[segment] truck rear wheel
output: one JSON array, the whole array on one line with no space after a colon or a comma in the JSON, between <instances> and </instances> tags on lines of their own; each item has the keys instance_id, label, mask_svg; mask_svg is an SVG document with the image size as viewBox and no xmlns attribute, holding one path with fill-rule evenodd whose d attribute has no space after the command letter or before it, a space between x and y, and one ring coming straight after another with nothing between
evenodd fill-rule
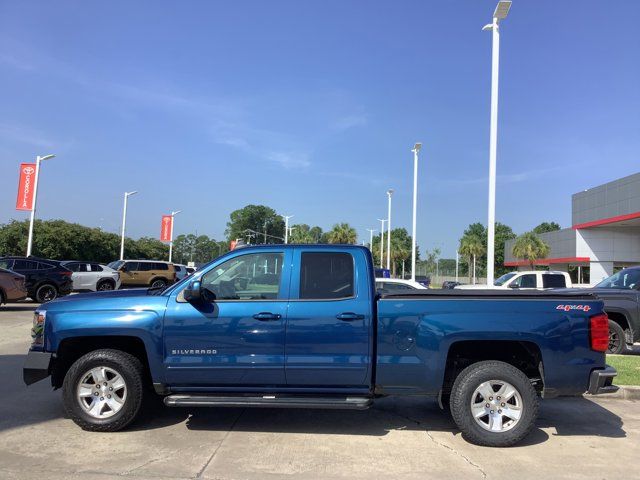
<instances>
[{"instance_id":1,"label":"truck rear wheel","mask_svg":"<svg viewBox=\"0 0 640 480\"><path fill-rule=\"evenodd\" d=\"M143 368L141 362L135 357L125 352L109 349L103 349L90 352L77 360L68 371L63 382L63 400L65 409L70 418L84 430L108 432L121 430L133 421L139 412L143 395Z\"/></svg>"},{"instance_id":2,"label":"truck rear wheel","mask_svg":"<svg viewBox=\"0 0 640 480\"><path fill-rule=\"evenodd\" d=\"M453 386L450 399L450 406L453 419L467 441L482 446L501 447L512 446L524 438L534 426L538 413L538 397L528 377L521 371L509 364L497 361L482 361L469 366L458 375Z\"/></svg>"}]
</instances>

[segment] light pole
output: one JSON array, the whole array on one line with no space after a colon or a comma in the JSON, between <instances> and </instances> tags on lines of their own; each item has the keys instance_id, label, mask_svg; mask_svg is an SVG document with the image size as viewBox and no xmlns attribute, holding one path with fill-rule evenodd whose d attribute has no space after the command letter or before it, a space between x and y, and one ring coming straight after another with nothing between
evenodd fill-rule
<instances>
[{"instance_id":1,"label":"light pole","mask_svg":"<svg viewBox=\"0 0 640 480\"><path fill-rule=\"evenodd\" d=\"M413 207L412 230L412 263L411 280L415 281L416 259L416 234L417 212L417 186L418 164L418 152L420 151L422 144L416 142L412 151L414 154L414 168L413 191Z\"/></svg>"},{"instance_id":2,"label":"light pole","mask_svg":"<svg viewBox=\"0 0 640 480\"><path fill-rule=\"evenodd\" d=\"M367 229L368 232L369 230L370 236L369 249L372 250L373 234L373 233L378 230L374 229Z\"/></svg>"},{"instance_id":3,"label":"light pole","mask_svg":"<svg viewBox=\"0 0 640 480\"><path fill-rule=\"evenodd\" d=\"M387 237L387 258L386 267L390 272L391 258L391 197L394 192L393 188L386 191L388 198L388 209L387 228L388 232Z\"/></svg>"},{"instance_id":4,"label":"light pole","mask_svg":"<svg viewBox=\"0 0 640 480\"><path fill-rule=\"evenodd\" d=\"M49 155L41 156L36 156L36 166L34 183L33 198L33 203L30 216L30 221L28 237L27 252L27 257L31 255L32 251L33 229L35 217L38 185L40 165L41 162L55 157L54 153Z\"/></svg>"},{"instance_id":5,"label":"light pole","mask_svg":"<svg viewBox=\"0 0 640 480\"><path fill-rule=\"evenodd\" d=\"M287 216L283 216L285 220L285 234L284 243L287 244L288 244L289 231L289 226L288 228L289 223L289 219L293 217L295 215L291 215Z\"/></svg>"},{"instance_id":6,"label":"light pole","mask_svg":"<svg viewBox=\"0 0 640 480\"><path fill-rule=\"evenodd\" d=\"M455 281L458 282L459 280L459 253L460 252L456 251L456 260Z\"/></svg>"},{"instance_id":7,"label":"light pole","mask_svg":"<svg viewBox=\"0 0 640 480\"><path fill-rule=\"evenodd\" d=\"M135 191L130 192L124 192L124 201L123 214L121 234L120 260L124 260L124 253L125 237L126 221L127 209L128 197L134 195L139 192Z\"/></svg>"},{"instance_id":8,"label":"light pole","mask_svg":"<svg viewBox=\"0 0 640 480\"><path fill-rule=\"evenodd\" d=\"M495 199L496 177L497 133L498 107L499 52L499 21L505 19L511 6L511 0L500 0L497 5L493 15L493 19L492 23L484 26L482 30L492 30L492 73L491 96L490 131L489 185L488 206L488 223L487 228L488 232L487 247L487 285L492 285L494 280L495 229Z\"/></svg>"},{"instance_id":9,"label":"light pole","mask_svg":"<svg viewBox=\"0 0 640 480\"><path fill-rule=\"evenodd\" d=\"M384 225L387 220L385 219L378 219L381 223L381 231L380 252L380 268L383 268L384 256Z\"/></svg>"},{"instance_id":10,"label":"light pole","mask_svg":"<svg viewBox=\"0 0 640 480\"><path fill-rule=\"evenodd\" d=\"M171 214L172 221L171 222L170 237L169 248L170 246L169 253L169 261L171 264L172 260L172 256L173 240L173 236L174 218L177 214L181 213L181 210L177 211L172 211Z\"/></svg>"}]
</instances>

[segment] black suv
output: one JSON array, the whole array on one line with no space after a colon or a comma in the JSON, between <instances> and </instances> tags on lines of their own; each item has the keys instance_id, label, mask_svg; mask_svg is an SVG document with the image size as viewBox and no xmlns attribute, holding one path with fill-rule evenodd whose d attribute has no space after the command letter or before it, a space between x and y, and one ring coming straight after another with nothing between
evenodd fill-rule
<instances>
[{"instance_id":1,"label":"black suv","mask_svg":"<svg viewBox=\"0 0 640 480\"><path fill-rule=\"evenodd\" d=\"M64 267L57 261L32 257L9 256L0 258L0 267L14 271L25 276L25 285L30 298L40 303L44 303L52 300L60 296L69 294L72 289L72 272L68 269Z\"/></svg>"}]
</instances>

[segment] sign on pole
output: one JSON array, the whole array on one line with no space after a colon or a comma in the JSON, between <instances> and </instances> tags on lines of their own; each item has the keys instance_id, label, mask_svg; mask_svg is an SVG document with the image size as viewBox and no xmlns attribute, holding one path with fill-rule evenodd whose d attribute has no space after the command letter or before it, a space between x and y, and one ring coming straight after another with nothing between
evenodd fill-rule
<instances>
[{"instance_id":1,"label":"sign on pole","mask_svg":"<svg viewBox=\"0 0 640 480\"><path fill-rule=\"evenodd\" d=\"M162 218L160 238L161 241L171 241L172 223L173 219L171 215L163 215Z\"/></svg>"},{"instance_id":2,"label":"sign on pole","mask_svg":"<svg viewBox=\"0 0 640 480\"><path fill-rule=\"evenodd\" d=\"M18 192L16 204L16 209L19 210L29 211L33 210L33 194L35 186L35 182L36 164L32 163L22 163L20 166L20 171Z\"/></svg>"}]
</instances>

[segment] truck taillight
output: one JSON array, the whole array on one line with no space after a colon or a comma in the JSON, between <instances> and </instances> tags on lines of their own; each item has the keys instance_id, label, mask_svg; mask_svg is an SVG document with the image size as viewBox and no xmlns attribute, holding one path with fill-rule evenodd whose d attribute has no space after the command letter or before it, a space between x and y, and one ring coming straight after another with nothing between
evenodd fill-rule
<instances>
[{"instance_id":1,"label":"truck taillight","mask_svg":"<svg viewBox=\"0 0 640 480\"><path fill-rule=\"evenodd\" d=\"M606 313L602 313L597 315L590 317L590 335L591 349L597 351L604 352L608 349L609 343L609 334L608 317Z\"/></svg>"}]
</instances>

